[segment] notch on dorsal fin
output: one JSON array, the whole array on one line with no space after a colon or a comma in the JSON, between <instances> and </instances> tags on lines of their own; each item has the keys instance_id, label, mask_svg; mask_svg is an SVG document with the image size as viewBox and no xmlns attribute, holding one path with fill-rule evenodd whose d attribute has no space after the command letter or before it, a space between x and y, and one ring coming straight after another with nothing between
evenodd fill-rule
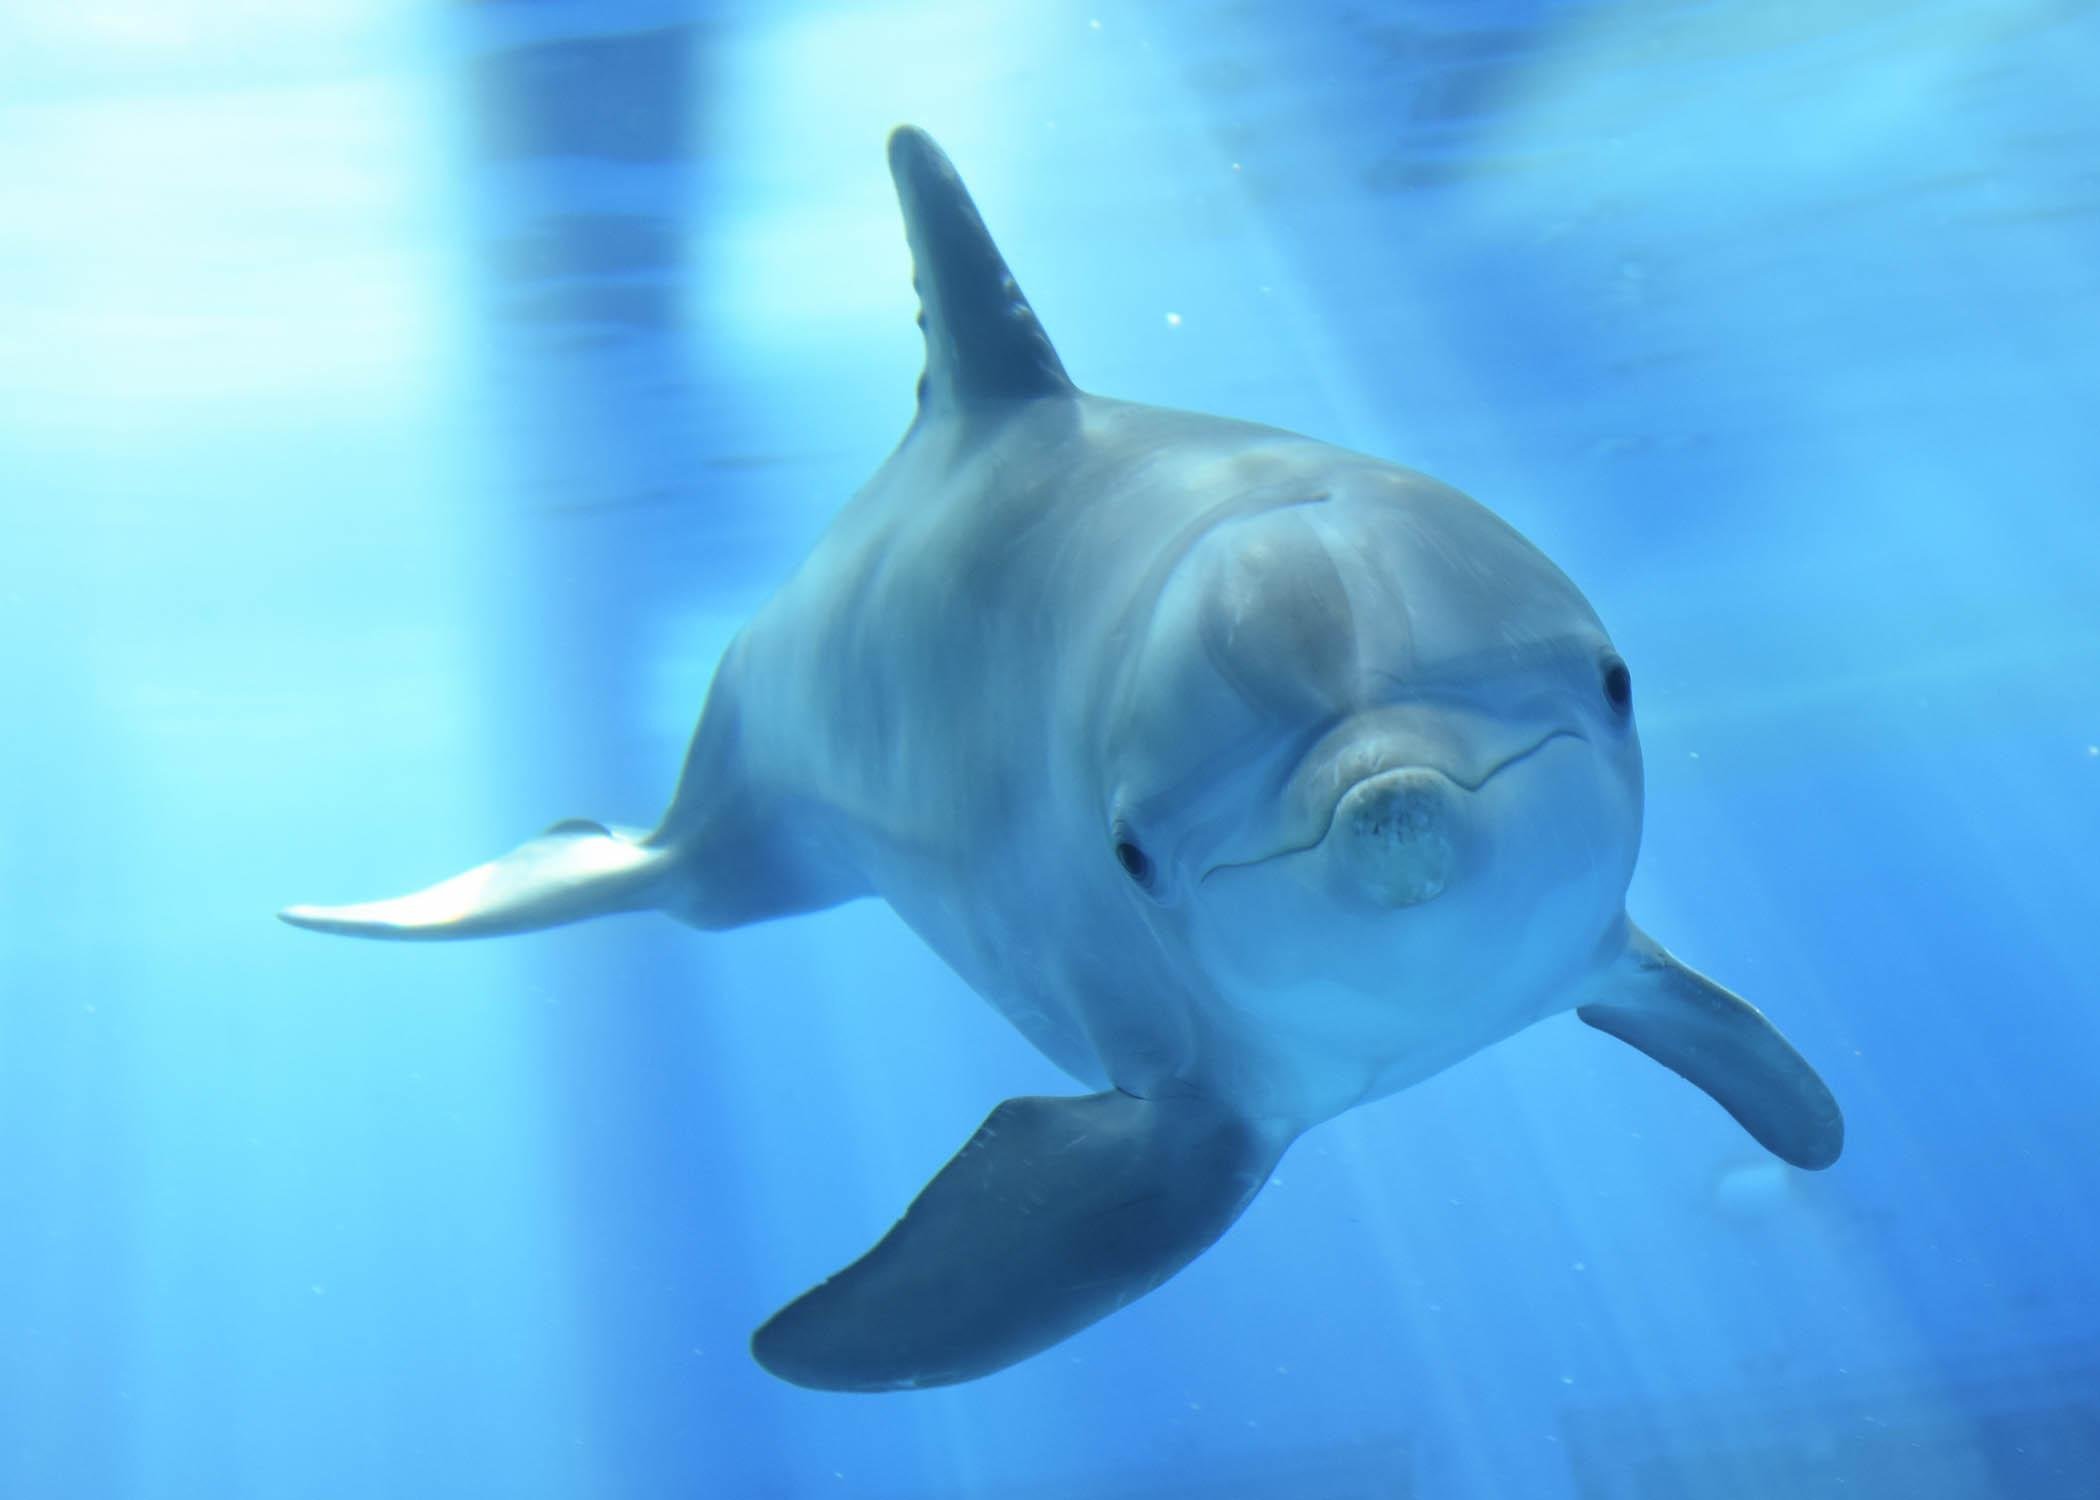
<instances>
[{"instance_id":1,"label":"notch on dorsal fin","mask_svg":"<svg viewBox=\"0 0 2100 1500\"><path fill-rule=\"evenodd\" d=\"M905 125L891 135L888 152L914 263L914 283L921 300L920 324L925 336L926 361L918 392L920 412L965 408L978 403L1074 394L1074 389L1055 351L1009 271L947 155L923 131Z\"/></svg>"}]
</instances>

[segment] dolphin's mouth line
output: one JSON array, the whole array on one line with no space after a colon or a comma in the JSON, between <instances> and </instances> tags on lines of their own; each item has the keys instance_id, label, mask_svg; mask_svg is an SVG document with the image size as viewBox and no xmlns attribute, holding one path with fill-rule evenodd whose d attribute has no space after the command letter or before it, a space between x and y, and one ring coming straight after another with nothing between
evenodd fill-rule
<instances>
[{"instance_id":1,"label":"dolphin's mouth line","mask_svg":"<svg viewBox=\"0 0 2100 1500\"><path fill-rule=\"evenodd\" d=\"M1549 733L1536 743L1491 767L1476 780L1470 783L1452 777L1448 778L1468 792L1476 792L1491 779L1503 771L1532 757L1557 740L1565 738L1580 740L1586 738L1578 731L1561 727Z\"/></svg>"},{"instance_id":2,"label":"dolphin's mouth line","mask_svg":"<svg viewBox=\"0 0 2100 1500\"><path fill-rule=\"evenodd\" d=\"M1317 848L1330 834L1341 804L1355 787L1377 776L1408 768L1403 764L1383 767L1364 774L1341 788L1329 809L1327 818L1315 836L1306 843L1272 851L1248 860L1226 862L1210 867L1197 879L1199 885L1221 871L1246 868ZM1559 727L1530 746L1491 766L1476 779L1469 782L1429 766L1468 793L1477 792L1500 773L1532 757L1557 740L1587 738L1578 731Z\"/></svg>"}]
</instances>

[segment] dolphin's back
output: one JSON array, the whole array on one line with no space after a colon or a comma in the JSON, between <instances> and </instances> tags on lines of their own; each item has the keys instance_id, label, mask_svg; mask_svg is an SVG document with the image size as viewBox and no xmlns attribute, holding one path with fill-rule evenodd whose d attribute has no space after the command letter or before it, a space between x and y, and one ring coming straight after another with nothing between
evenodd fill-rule
<instances>
[{"instance_id":1,"label":"dolphin's back","mask_svg":"<svg viewBox=\"0 0 2100 1500\"><path fill-rule=\"evenodd\" d=\"M1091 965L1103 952L1150 953L1115 871L1097 751L1101 715L1117 687L1120 652L1183 550L1250 492L1274 493L1298 455L1334 451L1263 427L1084 396L1017 404L992 424L924 420L872 481L846 506L801 568L749 625L732 652L742 774L767 804L793 812L797 840L848 866L1068 1071L1094 1081L1107 1071L1093 1054L1129 1043L1098 1036L1080 1048L1052 1041L1018 1012L1100 1011L1122 1027L1169 1004L1173 975L1134 972L1127 958L1101 971L1050 973L1047 966ZM1142 999L1101 995L1137 982L1151 987Z\"/></svg>"}]
</instances>

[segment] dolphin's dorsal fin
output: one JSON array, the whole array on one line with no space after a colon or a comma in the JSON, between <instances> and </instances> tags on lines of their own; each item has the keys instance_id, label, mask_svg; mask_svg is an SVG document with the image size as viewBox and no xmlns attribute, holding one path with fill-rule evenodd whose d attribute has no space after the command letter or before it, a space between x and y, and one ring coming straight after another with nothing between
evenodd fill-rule
<instances>
[{"instance_id":1,"label":"dolphin's dorsal fin","mask_svg":"<svg viewBox=\"0 0 2100 1500\"><path fill-rule=\"evenodd\" d=\"M977 404L1071 395L1075 391L1055 351L1007 267L960 178L944 153L923 131L905 125L891 135L888 152L914 263L914 284L919 294L927 360L918 390L920 413L966 409Z\"/></svg>"}]
</instances>

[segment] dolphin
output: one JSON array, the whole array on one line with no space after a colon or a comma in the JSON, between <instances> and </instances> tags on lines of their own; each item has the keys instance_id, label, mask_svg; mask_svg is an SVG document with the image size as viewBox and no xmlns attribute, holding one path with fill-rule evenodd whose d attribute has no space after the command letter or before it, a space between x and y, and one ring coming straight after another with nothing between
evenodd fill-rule
<instances>
[{"instance_id":1,"label":"dolphin","mask_svg":"<svg viewBox=\"0 0 2100 1500\"><path fill-rule=\"evenodd\" d=\"M1819 1170L1840 1155L1842 1116L1826 1085L1756 1008L1673 958L1625 914L1644 806L1630 671L1583 595L1541 552L1483 506L1429 476L1265 426L1101 398L1076 389L949 161L928 135L905 126L888 143L920 300L926 359L914 418L901 443L719 661L670 806L653 831L566 820L499 858L406 897L281 913L294 926L369 938L446 939L508 934L645 908L714 930L878 896L1087 1094L1003 1102L865 1256L783 1308L753 1335L754 1357L776 1376L812 1388L874 1392L976 1379L1044 1350L1160 1285L1234 1223L1297 1135L1339 1113L1413 1085L1539 1020L1569 1009L1698 1085L1783 1162Z\"/></svg>"}]
</instances>

